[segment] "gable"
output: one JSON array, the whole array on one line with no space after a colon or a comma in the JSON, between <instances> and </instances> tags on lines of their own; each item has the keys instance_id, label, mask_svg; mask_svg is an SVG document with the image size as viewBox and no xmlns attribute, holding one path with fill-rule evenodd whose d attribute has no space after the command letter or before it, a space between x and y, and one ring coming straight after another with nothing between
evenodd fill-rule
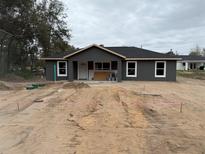
<instances>
[{"instance_id":1,"label":"gable","mask_svg":"<svg viewBox=\"0 0 205 154\"><path fill-rule=\"evenodd\" d=\"M65 56L63 58L65 59L80 53L87 51L92 48L94 47L100 49L105 52L109 53L122 58L126 58L126 57L118 53L111 50L105 48L101 46L94 44L92 45L87 47L73 53Z\"/></svg>"},{"instance_id":2,"label":"gable","mask_svg":"<svg viewBox=\"0 0 205 154\"><path fill-rule=\"evenodd\" d=\"M121 60L122 58L109 52L107 52L100 48L94 46L87 49L82 52L77 53L79 54L73 54L73 55L66 58L67 59L74 61L106 61L104 62L108 61Z\"/></svg>"}]
</instances>

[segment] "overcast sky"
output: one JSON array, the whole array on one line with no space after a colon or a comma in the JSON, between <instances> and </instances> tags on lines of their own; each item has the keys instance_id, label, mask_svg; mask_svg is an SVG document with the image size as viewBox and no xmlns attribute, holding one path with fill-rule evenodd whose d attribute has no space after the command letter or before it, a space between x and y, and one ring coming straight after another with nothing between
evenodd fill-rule
<instances>
[{"instance_id":1,"label":"overcast sky","mask_svg":"<svg viewBox=\"0 0 205 154\"><path fill-rule=\"evenodd\" d=\"M176 50L181 54L189 54L190 48L194 48L197 44L201 47L205 47L205 0L62 0L66 5L68 16L68 23L72 31L71 45L72 44L77 47L83 47L94 43L103 44L106 46L135 46L140 47L142 43L143 48L161 52L167 52L172 48L175 52Z\"/></svg>"}]
</instances>

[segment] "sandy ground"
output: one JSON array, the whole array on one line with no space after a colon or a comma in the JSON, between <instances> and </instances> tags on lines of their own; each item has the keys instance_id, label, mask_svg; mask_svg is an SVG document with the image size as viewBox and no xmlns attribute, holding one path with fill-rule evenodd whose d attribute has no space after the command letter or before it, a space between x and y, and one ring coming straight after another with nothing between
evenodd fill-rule
<instances>
[{"instance_id":1,"label":"sandy ground","mask_svg":"<svg viewBox=\"0 0 205 154\"><path fill-rule=\"evenodd\" d=\"M50 84L43 88L29 91L19 88L16 90L8 90L0 91L0 154L172 154L205 154L205 82L198 80L179 78L176 83L168 82L133 82L111 83L89 83L90 88L73 88L69 85L66 89L63 83L55 84ZM180 107L182 103L182 113L180 113Z\"/></svg>"}]
</instances>

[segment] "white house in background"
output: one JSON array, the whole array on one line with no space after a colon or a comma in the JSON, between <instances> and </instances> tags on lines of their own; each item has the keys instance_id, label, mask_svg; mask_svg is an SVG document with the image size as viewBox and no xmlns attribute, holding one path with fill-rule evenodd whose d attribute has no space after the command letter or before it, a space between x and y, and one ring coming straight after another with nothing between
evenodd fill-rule
<instances>
[{"instance_id":1,"label":"white house in background","mask_svg":"<svg viewBox=\"0 0 205 154\"><path fill-rule=\"evenodd\" d=\"M183 59L177 62L177 70L198 70L202 69L205 70L205 57L201 56L197 56L183 55L178 56Z\"/></svg>"}]
</instances>

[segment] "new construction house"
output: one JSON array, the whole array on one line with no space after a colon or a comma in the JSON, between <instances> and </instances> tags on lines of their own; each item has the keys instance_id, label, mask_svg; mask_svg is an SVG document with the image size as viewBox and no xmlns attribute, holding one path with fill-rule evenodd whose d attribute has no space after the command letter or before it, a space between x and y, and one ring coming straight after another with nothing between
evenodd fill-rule
<instances>
[{"instance_id":1,"label":"new construction house","mask_svg":"<svg viewBox=\"0 0 205 154\"><path fill-rule=\"evenodd\" d=\"M65 53L53 56L42 58L46 63L46 79L52 81L67 80L71 81L76 80L86 80L109 81L115 81L130 80L153 81L176 81L176 67L177 61L182 59L174 55L170 55L152 51L140 48L134 47L107 47L100 45L93 44L87 47L78 50L73 52L65 52Z\"/></svg>"}]
</instances>

